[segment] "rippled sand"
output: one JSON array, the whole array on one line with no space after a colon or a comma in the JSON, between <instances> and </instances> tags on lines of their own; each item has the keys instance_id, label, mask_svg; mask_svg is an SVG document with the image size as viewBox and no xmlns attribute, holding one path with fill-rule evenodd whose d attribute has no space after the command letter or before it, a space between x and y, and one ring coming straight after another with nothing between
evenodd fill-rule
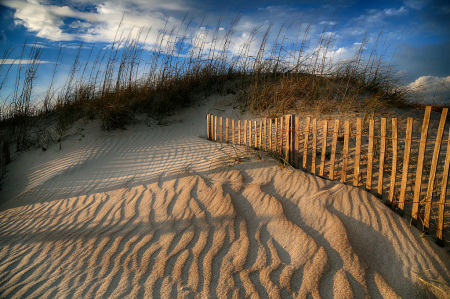
<instances>
[{"instance_id":1,"label":"rippled sand","mask_svg":"<svg viewBox=\"0 0 450 299\"><path fill-rule=\"evenodd\" d=\"M217 144L206 140L205 116L211 108L223 109L225 117L233 117L226 103L230 100L216 96L203 105L175 115L168 126L133 124L126 131L102 132L96 123L83 125L83 133L75 132L62 145L62 151L57 144L45 152L36 150L22 154L9 165L10 170L0 193L0 298L245 298L425 298L427 293L417 274L425 271L420 278L450 282L449 258L429 238L421 238L419 232L365 191L293 170L280 168L274 160L264 157L228 167L222 165L224 154L216 149ZM429 286L428 295L445 299L445 293Z\"/></svg>"}]
</instances>

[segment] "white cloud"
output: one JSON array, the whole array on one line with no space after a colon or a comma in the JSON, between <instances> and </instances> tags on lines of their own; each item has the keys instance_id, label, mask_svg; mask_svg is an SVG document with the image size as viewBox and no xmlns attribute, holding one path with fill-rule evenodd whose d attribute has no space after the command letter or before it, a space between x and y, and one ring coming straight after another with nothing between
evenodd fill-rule
<instances>
[{"instance_id":1,"label":"white cloud","mask_svg":"<svg viewBox=\"0 0 450 299\"><path fill-rule=\"evenodd\" d=\"M125 5L120 1L97 2L73 0L65 6L50 5L45 2L34 0L7 0L3 4L15 10L14 17L15 24L25 26L28 31L35 32L37 36L54 41L64 41L83 40L87 42L112 42L115 37L120 20L124 17L120 27L120 31L127 32L143 27L154 29L148 39L149 43L156 42L157 31L164 28L166 21L169 29L182 22L174 17L169 18L159 10L177 10L181 13L185 13L189 8L180 1L176 2L164 1L160 2L154 1L147 2L142 0L127 1ZM83 4L95 5L95 10L87 12L83 11ZM69 23L65 23L71 19L76 19ZM73 29L69 32L67 28Z\"/></svg>"},{"instance_id":2,"label":"white cloud","mask_svg":"<svg viewBox=\"0 0 450 299\"><path fill-rule=\"evenodd\" d=\"M417 98L426 102L438 102L442 100L444 102L450 103L450 76L446 77L428 76L421 76L413 82L406 86L418 94Z\"/></svg>"},{"instance_id":3,"label":"white cloud","mask_svg":"<svg viewBox=\"0 0 450 299\"><path fill-rule=\"evenodd\" d=\"M382 22L385 18L390 17L394 17L406 14L408 13L408 9L403 6L398 9L393 8L383 9L385 10L369 9L366 14L364 14L355 19L357 20L365 22L366 23L377 23Z\"/></svg>"},{"instance_id":4,"label":"white cloud","mask_svg":"<svg viewBox=\"0 0 450 299\"><path fill-rule=\"evenodd\" d=\"M399 9L391 9L393 8L388 9L384 9L384 11L383 11L386 16L396 16L405 14L409 11L403 6Z\"/></svg>"},{"instance_id":5,"label":"white cloud","mask_svg":"<svg viewBox=\"0 0 450 299\"><path fill-rule=\"evenodd\" d=\"M404 1L405 5L412 8L412 9L419 10L426 6L427 5L429 1L427 0L408 0Z\"/></svg>"}]
</instances>

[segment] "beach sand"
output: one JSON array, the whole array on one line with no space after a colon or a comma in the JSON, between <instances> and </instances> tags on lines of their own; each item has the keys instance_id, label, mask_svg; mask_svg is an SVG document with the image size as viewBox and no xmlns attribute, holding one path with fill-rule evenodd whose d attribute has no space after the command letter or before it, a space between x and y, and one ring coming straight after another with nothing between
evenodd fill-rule
<instances>
[{"instance_id":1,"label":"beach sand","mask_svg":"<svg viewBox=\"0 0 450 299\"><path fill-rule=\"evenodd\" d=\"M360 189L316 177L297 170L280 168L277 162L263 155L229 166L219 144L206 140L206 114L211 113L237 119L231 108L232 95L222 97L215 94L192 108L180 111L161 124L143 117L127 126L127 130L102 131L97 122L78 122L62 143L62 151L57 143L46 150L32 150L14 157L0 192L0 298L428 298L446 298L446 294L433 286L426 286L420 279L450 282L449 255L428 237L421 238L421 233L371 195ZM432 283L450 294L450 288L437 282Z\"/></svg>"}]
</instances>

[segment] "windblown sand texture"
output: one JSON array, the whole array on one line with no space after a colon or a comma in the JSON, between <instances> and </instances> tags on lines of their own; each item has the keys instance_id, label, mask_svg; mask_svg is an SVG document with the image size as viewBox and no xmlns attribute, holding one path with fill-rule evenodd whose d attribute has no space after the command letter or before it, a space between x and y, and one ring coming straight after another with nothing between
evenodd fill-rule
<instances>
[{"instance_id":1,"label":"windblown sand texture","mask_svg":"<svg viewBox=\"0 0 450 299\"><path fill-rule=\"evenodd\" d=\"M0 298L289 298L426 298L427 292L416 274L423 272L421 278L450 282L449 257L428 238L421 238L419 232L365 191L289 169L281 169L276 162L266 157L237 164L233 167L223 166L224 154L216 149L217 144L206 140L205 115L212 109L224 109L223 117L234 117L228 104L232 97L213 96L204 104L171 117L169 126L159 126L154 122L130 125L126 131L102 132L97 123L81 124L86 130L72 134L62 145L61 151L58 144L44 152L35 150L19 155L9 166L9 172L0 192ZM431 286L427 290L430 297L446 298L444 293ZM449 288L438 285L449 293Z\"/></svg>"}]
</instances>

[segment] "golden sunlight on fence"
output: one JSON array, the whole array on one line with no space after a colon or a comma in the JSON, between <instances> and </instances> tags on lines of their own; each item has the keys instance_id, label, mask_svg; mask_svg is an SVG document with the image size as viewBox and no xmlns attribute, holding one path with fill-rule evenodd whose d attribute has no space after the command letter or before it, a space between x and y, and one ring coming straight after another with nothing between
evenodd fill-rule
<instances>
[{"instance_id":1,"label":"golden sunlight on fence","mask_svg":"<svg viewBox=\"0 0 450 299\"><path fill-rule=\"evenodd\" d=\"M207 136L209 140L247 146L268 152L279 160L294 167L330 180L339 180L343 183L352 183L355 187L362 186L368 191L375 194L412 223L427 232L436 232L437 243L443 245L443 232L450 228L450 215L446 215L445 206L450 204L447 194L447 188L450 159L450 130L445 131L448 109L443 109L437 130L429 130L431 107L426 107L421 130L416 132L413 118L401 119L394 118L390 119L383 118L379 121L357 118L355 123L348 120L331 119L321 120L309 117L303 118L293 115L285 115L279 118L254 120L231 120L218 116L207 114Z\"/></svg>"}]
</instances>

